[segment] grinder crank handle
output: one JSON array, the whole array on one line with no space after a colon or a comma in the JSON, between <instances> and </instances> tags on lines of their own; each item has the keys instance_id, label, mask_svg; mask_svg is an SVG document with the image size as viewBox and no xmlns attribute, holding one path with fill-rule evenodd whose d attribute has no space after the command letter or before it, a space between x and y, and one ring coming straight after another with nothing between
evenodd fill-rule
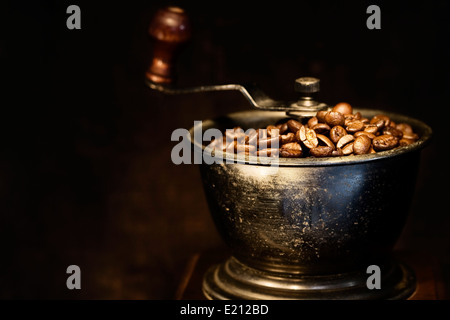
<instances>
[{"instance_id":1,"label":"grinder crank handle","mask_svg":"<svg viewBox=\"0 0 450 320\"><path fill-rule=\"evenodd\" d=\"M255 85L246 85L232 84L201 86L186 88L176 88L172 86L176 80L175 67L176 58L179 53L181 48L191 37L191 24L188 16L183 8L169 6L158 10L152 20L149 26L148 33L154 41L153 54L151 63L145 74L145 81L148 87L154 90L171 95L221 91L240 91L255 108L267 108L275 110L283 110L284 104L280 102L274 105L273 100L268 97Z\"/></svg>"},{"instance_id":2,"label":"grinder crank handle","mask_svg":"<svg viewBox=\"0 0 450 320\"><path fill-rule=\"evenodd\" d=\"M316 112L327 107L326 105L317 103L313 98L313 94L319 91L319 79L313 78L300 78L296 80L295 88L301 95L300 99L296 102L277 101L270 98L258 87L254 84L248 84L244 85L238 84L213 85L192 87L188 88L176 88L172 86L174 82L175 78L174 66L176 58L181 48L191 37L191 26L188 15L182 8L169 6L158 10L150 24L148 30L149 34L154 40L154 44L153 55L151 64L146 73L145 82L149 88L170 95L223 91L238 91L248 100L252 107L263 110L274 111L284 111L291 115L300 116L311 116Z\"/></svg>"},{"instance_id":3,"label":"grinder crank handle","mask_svg":"<svg viewBox=\"0 0 450 320\"><path fill-rule=\"evenodd\" d=\"M148 33L154 41L153 51L153 55L151 63L145 74L146 81L158 85L164 86L173 84L175 77L175 72L174 68L177 55L182 47L191 37L191 26L189 18L184 10L178 7L170 6L158 10L149 25Z\"/></svg>"}]
</instances>

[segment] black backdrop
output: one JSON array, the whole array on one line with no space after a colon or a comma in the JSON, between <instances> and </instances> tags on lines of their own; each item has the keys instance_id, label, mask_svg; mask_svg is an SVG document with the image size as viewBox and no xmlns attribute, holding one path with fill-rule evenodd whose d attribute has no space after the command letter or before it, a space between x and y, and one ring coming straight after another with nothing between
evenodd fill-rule
<instances>
[{"instance_id":1,"label":"black backdrop","mask_svg":"<svg viewBox=\"0 0 450 320\"><path fill-rule=\"evenodd\" d=\"M226 2L108 1L12 1L0 4L0 137L1 141L0 158L0 298L25 299L81 298L88 299L163 299L172 297L187 259L193 254L221 245L208 212L195 165L173 165L170 160L171 132L176 128L189 128L195 121L249 107L239 95L228 93L196 95L185 97L163 97L148 90L143 83L143 74L150 61L152 45L146 33L147 26L156 9L172 3L188 10L193 26L193 38L179 57L179 86L236 82L257 82L271 97L287 99L294 98L293 81L300 76L309 75L321 78L321 99L331 104L346 100L353 105L394 111L422 119L434 129L434 141L423 153L421 170L409 221L398 244L399 249L426 252L437 258L442 266L444 280L449 282L450 248L449 242L448 191L449 172L447 154L449 79L449 28L447 16L450 6L448 1L424 1L417 3L402 1L305 1ZM66 288L66 267L73 263L82 269L82 290L71 291ZM81 30L68 30L66 9L72 3L81 7ZM368 30L366 9L372 3L381 7L381 30Z\"/></svg>"}]
</instances>

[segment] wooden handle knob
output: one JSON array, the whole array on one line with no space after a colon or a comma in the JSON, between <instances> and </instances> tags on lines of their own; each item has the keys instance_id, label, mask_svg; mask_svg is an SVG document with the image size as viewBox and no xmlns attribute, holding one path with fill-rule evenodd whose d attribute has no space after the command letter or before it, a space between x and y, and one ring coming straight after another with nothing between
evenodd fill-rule
<instances>
[{"instance_id":1,"label":"wooden handle knob","mask_svg":"<svg viewBox=\"0 0 450 320\"><path fill-rule=\"evenodd\" d=\"M190 39L191 35L191 26L188 16L182 8L171 6L158 10L149 26L148 33L154 39L153 56L151 64L146 73L147 79L155 83L165 85L173 83L175 77L174 70L175 59L182 45Z\"/></svg>"}]
</instances>

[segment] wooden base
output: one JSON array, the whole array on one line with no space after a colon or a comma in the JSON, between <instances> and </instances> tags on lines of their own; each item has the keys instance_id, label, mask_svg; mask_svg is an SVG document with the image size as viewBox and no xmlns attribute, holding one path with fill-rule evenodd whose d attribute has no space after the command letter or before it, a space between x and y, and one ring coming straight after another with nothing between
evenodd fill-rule
<instances>
[{"instance_id":1,"label":"wooden base","mask_svg":"<svg viewBox=\"0 0 450 320\"><path fill-rule=\"evenodd\" d=\"M393 254L397 259L405 263L414 270L417 280L417 286L416 291L407 300L439 300L441 295L443 298L443 290L439 267L436 259L424 253L396 252ZM185 271L175 296L176 300L207 300L202 292L202 286L203 276L209 267L215 264L223 262L230 254L225 248L218 248L217 249L193 255L186 265Z\"/></svg>"}]
</instances>

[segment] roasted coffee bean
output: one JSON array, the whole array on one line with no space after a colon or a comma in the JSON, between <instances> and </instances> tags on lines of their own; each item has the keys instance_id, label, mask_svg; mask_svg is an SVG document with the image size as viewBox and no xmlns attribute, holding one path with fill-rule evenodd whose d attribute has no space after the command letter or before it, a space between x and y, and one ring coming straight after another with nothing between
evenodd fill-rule
<instances>
[{"instance_id":1,"label":"roasted coffee bean","mask_svg":"<svg viewBox=\"0 0 450 320\"><path fill-rule=\"evenodd\" d=\"M286 158L298 158L302 156L302 152L301 150L297 150L291 149L281 148L279 152L280 156Z\"/></svg>"},{"instance_id":2,"label":"roasted coffee bean","mask_svg":"<svg viewBox=\"0 0 450 320\"><path fill-rule=\"evenodd\" d=\"M332 142L336 144L343 136L347 135L347 131L341 126L334 126L330 131L330 138Z\"/></svg>"},{"instance_id":3,"label":"roasted coffee bean","mask_svg":"<svg viewBox=\"0 0 450 320\"><path fill-rule=\"evenodd\" d=\"M354 137L356 138L360 136L364 135L371 139L371 140L376 137L375 134L369 132L363 131L359 131L354 133Z\"/></svg>"},{"instance_id":4,"label":"roasted coffee bean","mask_svg":"<svg viewBox=\"0 0 450 320\"><path fill-rule=\"evenodd\" d=\"M346 145L351 142L355 140L354 136L349 134L346 135L340 138L336 145L337 148L341 148L341 149Z\"/></svg>"},{"instance_id":5,"label":"roasted coffee bean","mask_svg":"<svg viewBox=\"0 0 450 320\"><path fill-rule=\"evenodd\" d=\"M333 150L331 155L334 157L343 156L344 156L344 153L343 153L341 148L335 148L337 149Z\"/></svg>"},{"instance_id":6,"label":"roasted coffee bean","mask_svg":"<svg viewBox=\"0 0 450 320\"><path fill-rule=\"evenodd\" d=\"M332 109L332 111L337 112L339 112L344 115L350 115L353 113L353 109L351 105L350 104L345 102L343 102L336 104Z\"/></svg>"},{"instance_id":7,"label":"roasted coffee bean","mask_svg":"<svg viewBox=\"0 0 450 320\"><path fill-rule=\"evenodd\" d=\"M403 136L403 138L413 140L418 140L419 138L419 136L415 133L404 133Z\"/></svg>"},{"instance_id":8,"label":"roasted coffee bean","mask_svg":"<svg viewBox=\"0 0 450 320\"><path fill-rule=\"evenodd\" d=\"M317 137L315 132L313 129L307 128L303 125L298 132L298 136L296 137L300 139L300 140L306 147L310 149L315 147L319 144L318 143Z\"/></svg>"},{"instance_id":9,"label":"roasted coffee bean","mask_svg":"<svg viewBox=\"0 0 450 320\"><path fill-rule=\"evenodd\" d=\"M308 121L307 124L309 128L312 128L319 123L318 120L318 118L314 116L315 117L311 117Z\"/></svg>"},{"instance_id":10,"label":"roasted coffee bean","mask_svg":"<svg viewBox=\"0 0 450 320\"><path fill-rule=\"evenodd\" d=\"M316 119L317 118L319 123L324 123L326 122L325 118L328 112L329 111L321 110L323 111L318 111L316 115Z\"/></svg>"},{"instance_id":11,"label":"roasted coffee bean","mask_svg":"<svg viewBox=\"0 0 450 320\"><path fill-rule=\"evenodd\" d=\"M313 126L309 128L313 129L316 133L325 133L329 131L330 131L330 126L328 124L324 123L318 123Z\"/></svg>"},{"instance_id":12,"label":"roasted coffee bean","mask_svg":"<svg viewBox=\"0 0 450 320\"><path fill-rule=\"evenodd\" d=\"M346 124L346 128L347 132L354 133L363 130L365 127L365 123L360 120L352 120Z\"/></svg>"},{"instance_id":13,"label":"roasted coffee bean","mask_svg":"<svg viewBox=\"0 0 450 320\"><path fill-rule=\"evenodd\" d=\"M282 148L287 149L298 150L302 150L301 145L297 142L291 142L293 143L288 143L282 146Z\"/></svg>"},{"instance_id":14,"label":"roasted coffee bean","mask_svg":"<svg viewBox=\"0 0 450 320\"><path fill-rule=\"evenodd\" d=\"M299 143L297 142L291 142L293 143L288 143L284 145L281 147L279 152L282 157L294 158L301 157L302 153L302 149Z\"/></svg>"},{"instance_id":15,"label":"roasted coffee bean","mask_svg":"<svg viewBox=\"0 0 450 320\"><path fill-rule=\"evenodd\" d=\"M392 135L399 139L401 139L403 137L403 133L402 131L390 126L384 128L383 127L382 134L386 135L387 134Z\"/></svg>"},{"instance_id":16,"label":"roasted coffee bean","mask_svg":"<svg viewBox=\"0 0 450 320\"><path fill-rule=\"evenodd\" d=\"M383 129L385 125L384 126L384 122L383 120L379 120L373 121L371 120L370 124L374 124L376 127L377 125L377 127L379 131Z\"/></svg>"},{"instance_id":17,"label":"roasted coffee bean","mask_svg":"<svg viewBox=\"0 0 450 320\"><path fill-rule=\"evenodd\" d=\"M368 119L369 118L363 117L359 120L365 124L369 124L370 122L370 120Z\"/></svg>"},{"instance_id":18,"label":"roasted coffee bean","mask_svg":"<svg viewBox=\"0 0 450 320\"><path fill-rule=\"evenodd\" d=\"M373 134L376 134L378 130L378 126L375 124L367 124L364 129L365 132Z\"/></svg>"},{"instance_id":19,"label":"roasted coffee bean","mask_svg":"<svg viewBox=\"0 0 450 320\"><path fill-rule=\"evenodd\" d=\"M293 142L295 139L295 134L291 132L288 133L280 136L280 144L283 145L287 143Z\"/></svg>"},{"instance_id":20,"label":"roasted coffee bean","mask_svg":"<svg viewBox=\"0 0 450 320\"><path fill-rule=\"evenodd\" d=\"M340 126L344 125L345 121L344 115L339 112L331 111L327 113L325 117L325 121L328 125L332 127L335 126Z\"/></svg>"},{"instance_id":21,"label":"roasted coffee bean","mask_svg":"<svg viewBox=\"0 0 450 320\"><path fill-rule=\"evenodd\" d=\"M345 122L345 126L347 127L347 131L354 132L356 132L364 129L369 122L370 121L366 118L363 118L359 119L346 119Z\"/></svg>"},{"instance_id":22,"label":"roasted coffee bean","mask_svg":"<svg viewBox=\"0 0 450 320\"><path fill-rule=\"evenodd\" d=\"M285 132L289 130L289 128L286 122L284 123L279 124L276 126L279 130L279 133L280 135L285 133Z\"/></svg>"},{"instance_id":23,"label":"roasted coffee bean","mask_svg":"<svg viewBox=\"0 0 450 320\"><path fill-rule=\"evenodd\" d=\"M346 124L348 123L355 120L361 120L362 117L360 112L358 112L354 114L350 114L344 115L344 125L348 125Z\"/></svg>"},{"instance_id":24,"label":"roasted coffee bean","mask_svg":"<svg viewBox=\"0 0 450 320\"><path fill-rule=\"evenodd\" d=\"M396 125L396 129L400 130L401 131L405 134L413 134L413 130L411 126L408 124L404 123L400 123Z\"/></svg>"},{"instance_id":25,"label":"roasted coffee bean","mask_svg":"<svg viewBox=\"0 0 450 320\"><path fill-rule=\"evenodd\" d=\"M381 120L383 121L383 127L389 126L391 121L389 117L385 115L379 114L377 115L376 115L371 119L370 123L376 123Z\"/></svg>"},{"instance_id":26,"label":"roasted coffee bean","mask_svg":"<svg viewBox=\"0 0 450 320\"><path fill-rule=\"evenodd\" d=\"M292 119L291 119L287 121L287 123L288 127L291 132L295 133L303 126L299 121Z\"/></svg>"},{"instance_id":27,"label":"roasted coffee bean","mask_svg":"<svg viewBox=\"0 0 450 320\"><path fill-rule=\"evenodd\" d=\"M321 134L318 134L316 135L317 137L320 145L321 141L324 145L329 147L333 149L334 151L335 147L335 146L331 140L326 136Z\"/></svg>"},{"instance_id":28,"label":"roasted coffee bean","mask_svg":"<svg viewBox=\"0 0 450 320\"><path fill-rule=\"evenodd\" d=\"M297 142L301 142L303 137L303 139L306 139L306 128L303 127L295 133L295 139Z\"/></svg>"},{"instance_id":29,"label":"roasted coffee bean","mask_svg":"<svg viewBox=\"0 0 450 320\"><path fill-rule=\"evenodd\" d=\"M372 141L368 136L364 135L360 135L354 140L353 145L353 151L355 155L359 155L368 153L370 149Z\"/></svg>"},{"instance_id":30,"label":"roasted coffee bean","mask_svg":"<svg viewBox=\"0 0 450 320\"><path fill-rule=\"evenodd\" d=\"M342 151L344 155L349 155L353 153L353 147L354 143L352 142L347 144L342 148Z\"/></svg>"},{"instance_id":31,"label":"roasted coffee bean","mask_svg":"<svg viewBox=\"0 0 450 320\"><path fill-rule=\"evenodd\" d=\"M303 142L306 146L310 148L314 147L318 145L318 141L316 132L312 129L308 129L310 128L306 129L306 141L303 141ZM307 142L309 143L306 143Z\"/></svg>"},{"instance_id":32,"label":"roasted coffee bean","mask_svg":"<svg viewBox=\"0 0 450 320\"><path fill-rule=\"evenodd\" d=\"M380 151L389 150L397 146L399 142L398 138L392 135L381 135L376 137L372 140L373 146L373 147L376 151Z\"/></svg>"},{"instance_id":33,"label":"roasted coffee bean","mask_svg":"<svg viewBox=\"0 0 450 320\"><path fill-rule=\"evenodd\" d=\"M311 149L310 150L310 154L315 157L328 157L332 155L333 150L334 149L328 146L318 146Z\"/></svg>"},{"instance_id":34,"label":"roasted coffee bean","mask_svg":"<svg viewBox=\"0 0 450 320\"><path fill-rule=\"evenodd\" d=\"M354 114L350 116L354 117L351 119L353 120L361 120L362 116L362 115L359 111Z\"/></svg>"}]
</instances>

